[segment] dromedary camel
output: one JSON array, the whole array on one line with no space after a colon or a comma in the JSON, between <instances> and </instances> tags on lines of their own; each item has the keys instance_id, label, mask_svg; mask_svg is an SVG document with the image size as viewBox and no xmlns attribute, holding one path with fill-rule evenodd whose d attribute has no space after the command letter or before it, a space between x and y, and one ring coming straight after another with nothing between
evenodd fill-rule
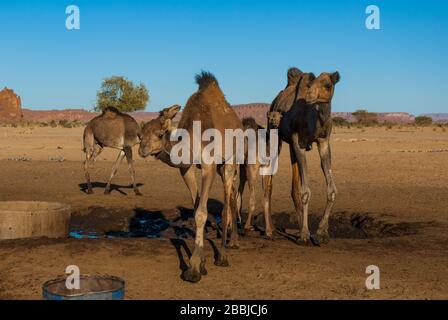
<instances>
[{"instance_id":1,"label":"dromedary camel","mask_svg":"<svg viewBox=\"0 0 448 320\"><path fill-rule=\"evenodd\" d=\"M105 147L114 148L120 150L116 161L113 167L111 175L105 189L105 194L110 194L111 181L116 173L120 164L126 155L134 191L136 195L142 195L137 187L135 179L135 172L133 164L132 147L139 143L140 128L137 122L130 116L120 112L115 108L109 107L104 110L101 115L97 116L88 123L84 131L83 140L86 157L84 164L85 175L87 182L87 194L93 193L89 170L93 165L99 155Z\"/></svg>"},{"instance_id":2,"label":"dromedary camel","mask_svg":"<svg viewBox=\"0 0 448 320\"><path fill-rule=\"evenodd\" d=\"M287 75L287 87L279 93L272 103L268 115L268 129L278 129L281 123L284 113L288 111L296 104L303 104L310 85L315 77L313 73L305 73L296 68L289 68ZM300 198L300 180L298 164L289 138L289 133L284 130L279 132L279 152L280 154L282 141L288 143L290 147L290 158L292 169L292 183L291 194L296 212L301 222L302 206ZM263 176L264 209L271 212L272 180L273 176ZM272 238L273 232L272 221L266 232L266 238ZM264 214L270 216L270 214Z\"/></svg>"},{"instance_id":3,"label":"dromedary camel","mask_svg":"<svg viewBox=\"0 0 448 320\"><path fill-rule=\"evenodd\" d=\"M237 208L239 217L241 218L242 204L243 193L246 185L247 184L249 188L249 197L248 214L244 226L244 234L246 235L253 229L252 224L253 217L256 209L256 200L255 187L257 180L257 178L260 174L260 167L264 166L261 162L258 156L256 158L256 163L249 163L247 156L245 162L240 169L240 179L237 197ZM242 119L244 130L253 130L255 133L256 141L254 141L258 147L258 130L262 129L264 128L257 124L254 118L250 117ZM271 217L270 206L264 208L265 226L265 237L272 238L273 229L273 225ZM267 176L263 175L261 179L264 184ZM269 195L264 192L263 196L265 200ZM268 143L266 147L270 147ZM265 201L263 202L267 203L269 202Z\"/></svg>"},{"instance_id":4,"label":"dromedary camel","mask_svg":"<svg viewBox=\"0 0 448 320\"><path fill-rule=\"evenodd\" d=\"M147 123L143 128L139 154L143 157L151 155L174 167L178 167L191 195L192 201L195 206L195 219L196 225L195 246L189 267L181 276L185 281L197 282L206 274L204 250L204 229L208 214L207 209L207 203L209 196L209 192L217 172L221 176L224 187L224 207L222 215L222 241L219 256L214 264L225 267L229 265L226 252L228 230L232 231L229 246L238 248L238 237L236 228L235 205L236 190L234 185L238 174L238 165L234 159L225 159L224 145L231 144L234 151L234 141L226 141L225 129L242 129L242 123L225 98L216 79L211 73L203 72L196 76L196 81L199 86L199 90L190 97L183 111L177 130L183 129L188 131L190 139L190 157L199 151L201 160L198 166L201 170L202 180L200 196L198 194L198 190L194 175L195 164L191 161L186 164L173 164L170 155L172 149L178 142L171 141L170 136L174 128L171 121L179 110L178 106L171 107L163 110L158 118ZM215 129L219 131L223 140L223 150L215 150L223 160L222 164L204 162L202 151L206 144L201 140L200 151L193 146L193 126L195 121L199 121L201 125L201 136L206 129Z\"/></svg>"},{"instance_id":5,"label":"dromedary camel","mask_svg":"<svg viewBox=\"0 0 448 320\"><path fill-rule=\"evenodd\" d=\"M299 81L297 94L294 104L289 109L273 110L270 117L278 119L281 113L281 120L279 124L279 134L281 139L290 144L291 161L293 165L292 195L296 211L300 215L300 210L304 211L301 219L302 227L300 241L306 244L310 243L311 239L308 224L308 209L311 193L309 186L308 173L306 158L306 151L310 150L312 143L317 142L323 172L325 176L327 185L327 201L323 217L316 234L315 242L324 243L328 241L328 223L330 214L335 201L337 191L333 178L331 168L331 157L330 138L332 126L331 111L331 103L335 86L340 80L340 73L323 73L316 78L311 75L307 78L302 74ZM272 189L272 180L267 187Z\"/></svg>"}]
</instances>

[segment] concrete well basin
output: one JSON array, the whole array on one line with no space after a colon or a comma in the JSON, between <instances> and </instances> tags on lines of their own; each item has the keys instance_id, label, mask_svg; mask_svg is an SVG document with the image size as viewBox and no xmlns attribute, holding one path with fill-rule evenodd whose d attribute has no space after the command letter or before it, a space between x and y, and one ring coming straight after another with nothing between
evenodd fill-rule
<instances>
[{"instance_id":1,"label":"concrete well basin","mask_svg":"<svg viewBox=\"0 0 448 320\"><path fill-rule=\"evenodd\" d=\"M45 237L50 238L62 238L68 236L71 213L71 206L61 203L26 201L0 201L0 240L17 239Z\"/></svg>"}]
</instances>

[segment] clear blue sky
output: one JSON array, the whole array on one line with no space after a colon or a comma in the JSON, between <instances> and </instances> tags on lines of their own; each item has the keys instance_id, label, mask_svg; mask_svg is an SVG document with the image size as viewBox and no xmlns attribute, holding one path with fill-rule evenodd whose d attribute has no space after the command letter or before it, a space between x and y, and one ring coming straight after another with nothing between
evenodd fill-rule
<instances>
[{"instance_id":1,"label":"clear blue sky","mask_svg":"<svg viewBox=\"0 0 448 320\"><path fill-rule=\"evenodd\" d=\"M149 89L151 98L147 111L155 111L175 103L183 105L196 88L193 75L202 69L211 71L216 75L230 103L270 102L285 85L287 69L292 66L317 73L338 70L342 77L335 93L333 111L353 111L361 107L374 111L405 111L417 114L429 112L448 112L446 93L448 89L448 1L377 0L365 1L333 0L305 1L221 0L99 1L90 0L50 1L0 1L1 46L0 51L0 87L9 86L20 94L24 107L36 109L82 107L88 109L94 104L97 91L103 78L113 75L122 75L136 82L144 82ZM77 4L81 11L81 31L67 31L65 27L65 7L70 4ZM365 8L371 3L381 8L381 30L366 30L365 25Z\"/></svg>"}]
</instances>

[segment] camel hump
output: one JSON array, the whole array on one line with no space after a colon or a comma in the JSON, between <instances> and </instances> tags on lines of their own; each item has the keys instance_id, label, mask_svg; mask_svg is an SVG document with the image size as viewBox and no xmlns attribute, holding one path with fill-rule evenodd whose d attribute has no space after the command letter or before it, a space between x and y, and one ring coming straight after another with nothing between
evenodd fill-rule
<instances>
[{"instance_id":1,"label":"camel hump","mask_svg":"<svg viewBox=\"0 0 448 320\"><path fill-rule=\"evenodd\" d=\"M218 82L216 78L212 73L204 71L202 71L202 72L196 75L195 78L196 82L199 86L199 90L205 89L205 88L214 83L218 86L219 86Z\"/></svg>"},{"instance_id":2,"label":"camel hump","mask_svg":"<svg viewBox=\"0 0 448 320\"><path fill-rule=\"evenodd\" d=\"M102 114L104 118L112 119L116 118L119 113L120 115L120 111L116 108L114 107L108 107L104 109Z\"/></svg>"}]
</instances>

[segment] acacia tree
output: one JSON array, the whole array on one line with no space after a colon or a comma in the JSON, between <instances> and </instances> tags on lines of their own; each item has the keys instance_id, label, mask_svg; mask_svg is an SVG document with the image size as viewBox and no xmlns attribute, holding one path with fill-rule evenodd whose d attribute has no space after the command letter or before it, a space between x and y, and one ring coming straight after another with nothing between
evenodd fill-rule
<instances>
[{"instance_id":1,"label":"acacia tree","mask_svg":"<svg viewBox=\"0 0 448 320\"><path fill-rule=\"evenodd\" d=\"M418 126L427 126L431 125L433 121L431 117L425 116L419 116L415 118L415 124Z\"/></svg>"},{"instance_id":2,"label":"acacia tree","mask_svg":"<svg viewBox=\"0 0 448 320\"><path fill-rule=\"evenodd\" d=\"M101 87L97 94L97 101L95 107L95 111L100 111L108 107L114 107L123 112L130 112L145 109L149 99L149 94L144 84L140 84L136 87L133 82L121 76L112 76L114 77L107 78L103 80Z\"/></svg>"}]
</instances>

